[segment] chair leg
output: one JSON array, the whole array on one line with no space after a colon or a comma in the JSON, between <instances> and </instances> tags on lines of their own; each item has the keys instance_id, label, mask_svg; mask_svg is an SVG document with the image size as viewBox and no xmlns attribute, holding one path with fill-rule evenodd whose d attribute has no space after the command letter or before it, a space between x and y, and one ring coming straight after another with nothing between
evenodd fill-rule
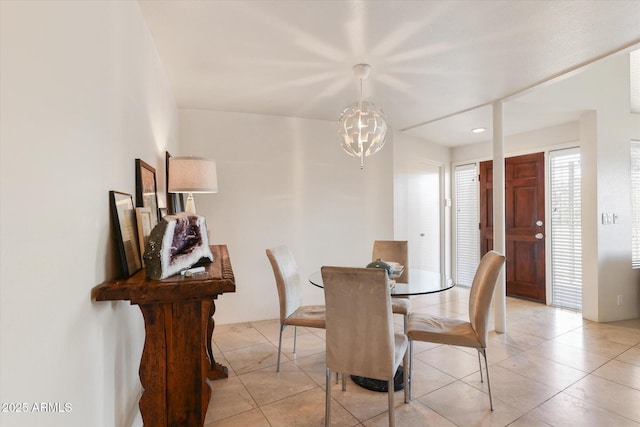
<instances>
[{"instance_id":1,"label":"chair leg","mask_svg":"<svg viewBox=\"0 0 640 427\"><path fill-rule=\"evenodd\" d=\"M339 374L337 371L335 374L336 378L335 383L338 384L339 382Z\"/></svg>"},{"instance_id":2,"label":"chair leg","mask_svg":"<svg viewBox=\"0 0 640 427\"><path fill-rule=\"evenodd\" d=\"M391 427L395 427L395 422L394 399L394 378L392 377L388 382L388 392L389 414L389 426Z\"/></svg>"},{"instance_id":3,"label":"chair leg","mask_svg":"<svg viewBox=\"0 0 640 427\"><path fill-rule=\"evenodd\" d=\"M402 317L404 317L404 333L407 334L408 320L408 314L406 314Z\"/></svg>"},{"instance_id":4,"label":"chair leg","mask_svg":"<svg viewBox=\"0 0 640 427\"><path fill-rule=\"evenodd\" d=\"M413 340L409 340L409 364L408 371L409 369L408 381L408 385L409 389L408 396L409 400L411 400L412 385L412 381L413 359Z\"/></svg>"},{"instance_id":5,"label":"chair leg","mask_svg":"<svg viewBox=\"0 0 640 427\"><path fill-rule=\"evenodd\" d=\"M488 390L489 390L490 404L491 411L493 411L494 410L493 405L491 388L490 381L488 363L486 352L486 349L482 348L484 349L481 349L483 357L484 357L486 371Z\"/></svg>"},{"instance_id":6,"label":"chair leg","mask_svg":"<svg viewBox=\"0 0 640 427\"><path fill-rule=\"evenodd\" d=\"M343 372L342 379L342 391L346 391L346 383L347 377Z\"/></svg>"},{"instance_id":7,"label":"chair leg","mask_svg":"<svg viewBox=\"0 0 640 427\"><path fill-rule=\"evenodd\" d=\"M411 368L408 362L409 358L409 348L405 352L403 359L403 363L404 367L403 371L404 393L404 401L407 405L410 399L409 394L410 392L409 387L410 387L408 379L410 374L408 372Z\"/></svg>"},{"instance_id":8,"label":"chair leg","mask_svg":"<svg viewBox=\"0 0 640 427\"><path fill-rule=\"evenodd\" d=\"M293 354L297 353L296 352L297 333L297 326L294 326L294 339Z\"/></svg>"},{"instance_id":9,"label":"chair leg","mask_svg":"<svg viewBox=\"0 0 640 427\"><path fill-rule=\"evenodd\" d=\"M282 337L283 331L286 326L285 324L281 324L280 327L279 341L278 350L277 364L277 368L276 372L279 372L280 365L281 347Z\"/></svg>"},{"instance_id":10,"label":"chair leg","mask_svg":"<svg viewBox=\"0 0 640 427\"><path fill-rule=\"evenodd\" d=\"M480 372L481 382L485 382L483 380L482 366L481 359L481 353L479 348L478 351L478 356L479 368Z\"/></svg>"},{"instance_id":11,"label":"chair leg","mask_svg":"<svg viewBox=\"0 0 640 427\"><path fill-rule=\"evenodd\" d=\"M326 392L325 415L325 427L327 427L330 425L331 403L331 388L330 369L326 366Z\"/></svg>"}]
</instances>

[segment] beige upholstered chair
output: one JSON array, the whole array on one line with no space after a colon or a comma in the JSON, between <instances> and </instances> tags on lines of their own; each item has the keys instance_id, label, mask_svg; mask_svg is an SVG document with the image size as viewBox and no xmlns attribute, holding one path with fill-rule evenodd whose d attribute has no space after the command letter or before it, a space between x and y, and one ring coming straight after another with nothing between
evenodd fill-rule
<instances>
[{"instance_id":1,"label":"beige upholstered chair","mask_svg":"<svg viewBox=\"0 0 640 427\"><path fill-rule=\"evenodd\" d=\"M343 373L343 391L345 387L345 375L349 374L388 381L389 425L393 427L395 423L394 404L394 375L402 360L407 367L407 356L408 339L404 333L394 333L388 278L386 272L380 269L339 267L322 267L326 309L326 402L325 425L330 425L331 391L330 371ZM405 390L405 403L408 403L407 369L405 372L404 378Z\"/></svg>"},{"instance_id":2,"label":"beige upholstered chair","mask_svg":"<svg viewBox=\"0 0 640 427\"><path fill-rule=\"evenodd\" d=\"M411 341L411 347L410 352L412 357L413 340L474 348L478 349L478 357L480 368L481 381L483 381L482 374L482 364L480 360L480 353L484 357L490 401L490 407L493 412L493 406L488 366L486 352L488 336L488 323L489 311L499 273L504 263L505 257L497 252L491 251L484 255L478 267L472 283L469 299L469 322L459 319L438 317L420 313L412 313L409 318L407 335ZM410 367L414 367L411 360Z\"/></svg>"},{"instance_id":3,"label":"beige upholstered chair","mask_svg":"<svg viewBox=\"0 0 640 427\"><path fill-rule=\"evenodd\" d=\"M408 265L408 241L391 241L375 240L373 247L372 260L382 259L384 261L397 262L405 267L402 275L395 280L400 283L407 283L409 266ZM410 312L411 306L409 297L392 297L392 305L393 313L402 314L404 318L404 331L407 332L407 328L408 316Z\"/></svg>"},{"instance_id":4,"label":"beige upholstered chair","mask_svg":"<svg viewBox=\"0 0 640 427\"><path fill-rule=\"evenodd\" d=\"M276 281L280 305L280 329L277 364L277 372L279 372L281 351L282 335L284 328L288 325L294 325L294 346L293 351L295 354L296 349L297 331L297 326L320 328L325 328L325 307L321 305L301 306L301 286L298 268L294 258L287 246L279 246L278 247L267 249L266 252L272 267Z\"/></svg>"}]
</instances>

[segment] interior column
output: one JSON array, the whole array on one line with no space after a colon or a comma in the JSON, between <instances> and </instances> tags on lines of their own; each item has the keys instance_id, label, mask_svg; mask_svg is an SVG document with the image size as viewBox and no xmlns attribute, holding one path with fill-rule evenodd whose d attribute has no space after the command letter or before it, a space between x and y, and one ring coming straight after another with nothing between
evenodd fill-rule
<instances>
[{"instance_id":1,"label":"interior column","mask_svg":"<svg viewBox=\"0 0 640 427\"><path fill-rule=\"evenodd\" d=\"M493 104L493 216L493 240L494 250L506 255L505 228L505 168L504 145L503 122L503 101L498 101ZM506 333L506 291L505 268L503 268L498 278L496 286L494 303L495 317L495 331L501 333Z\"/></svg>"}]
</instances>

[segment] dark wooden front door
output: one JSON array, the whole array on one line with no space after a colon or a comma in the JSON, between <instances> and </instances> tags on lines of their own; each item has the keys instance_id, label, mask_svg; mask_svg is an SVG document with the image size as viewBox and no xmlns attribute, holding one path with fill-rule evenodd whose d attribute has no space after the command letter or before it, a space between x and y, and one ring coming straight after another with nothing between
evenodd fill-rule
<instances>
[{"instance_id":1,"label":"dark wooden front door","mask_svg":"<svg viewBox=\"0 0 640 427\"><path fill-rule=\"evenodd\" d=\"M544 227L545 221L544 168L544 152L505 159L505 223L506 253L506 281L507 295L521 297L546 303L545 280L545 244ZM493 248L493 176L492 161L480 163L480 213L481 251L482 255Z\"/></svg>"}]
</instances>

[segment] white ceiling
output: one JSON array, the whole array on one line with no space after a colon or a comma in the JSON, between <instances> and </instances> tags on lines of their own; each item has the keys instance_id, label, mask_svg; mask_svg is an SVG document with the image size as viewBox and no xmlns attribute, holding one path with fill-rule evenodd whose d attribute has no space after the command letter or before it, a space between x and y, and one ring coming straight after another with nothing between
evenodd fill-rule
<instances>
[{"instance_id":1,"label":"white ceiling","mask_svg":"<svg viewBox=\"0 0 640 427\"><path fill-rule=\"evenodd\" d=\"M176 96L178 107L289 116L336 121L344 107L359 99L359 85L352 73L353 64L368 63L373 67L370 77L364 83L364 96L386 112L390 126L437 143L452 146L488 139L471 133L470 128L491 126L491 102L502 99L515 99L514 95L608 55L640 43L640 0L542 1L538 0L426 1L214 0L140 0L141 8ZM575 110L543 109L516 100L509 103L509 131L515 133L537 127L575 120L579 113Z\"/></svg>"}]
</instances>

